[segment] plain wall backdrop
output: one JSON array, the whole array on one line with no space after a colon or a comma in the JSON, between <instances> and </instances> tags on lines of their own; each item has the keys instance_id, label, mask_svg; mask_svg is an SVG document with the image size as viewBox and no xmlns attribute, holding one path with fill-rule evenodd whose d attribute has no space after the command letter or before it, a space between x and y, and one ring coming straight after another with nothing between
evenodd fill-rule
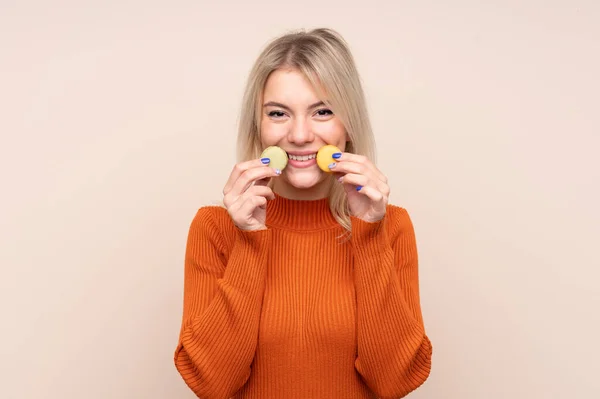
<instances>
[{"instance_id":1,"label":"plain wall backdrop","mask_svg":"<svg viewBox=\"0 0 600 399\"><path fill-rule=\"evenodd\" d=\"M0 6L0 319L0 399L189 399L193 397L172 365L182 312L183 260L188 227L198 207L221 200L221 190L234 163L237 119L244 83L254 59L270 39L295 28L332 27L346 37L363 79L378 143L378 166L389 177L393 203L408 208L415 225L419 246L422 301L426 327L434 345L433 369L429 381L410 397L416 399L588 399L599 398L600 230L600 5L596 0L384 1L140 1L1 1Z\"/></svg>"}]
</instances>

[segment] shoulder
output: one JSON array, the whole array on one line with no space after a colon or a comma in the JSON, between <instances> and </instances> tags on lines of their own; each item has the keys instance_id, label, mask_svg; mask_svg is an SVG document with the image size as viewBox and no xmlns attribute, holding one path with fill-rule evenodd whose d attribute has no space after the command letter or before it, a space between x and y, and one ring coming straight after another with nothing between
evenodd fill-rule
<instances>
[{"instance_id":1,"label":"shoulder","mask_svg":"<svg viewBox=\"0 0 600 399\"><path fill-rule=\"evenodd\" d=\"M386 210L388 219L396 224L402 224L411 223L411 219L408 210L400 206L392 204L388 204Z\"/></svg>"},{"instance_id":2,"label":"shoulder","mask_svg":"<svg viewBox=\"0 0 600 399\"><path fill-rule=\"evenodd\" d=\"M407 234L414 235L414 227L410 216L408 210L402 207L392 204L387 204L386 215L387 226L390 237L397 237L402 234Z\"/></svg>"},{"instance_id":3,"label":"shoulder","mask_svg":"<svg viewBox=\"0 0 600 399\"><path fill-rule=\"evenodd\" d=\"M230 241L229 238L235 234L235 227L225 207L214 205L200 207L195 213L190 224L190 235L194 235L201 237L210 238L217 241L222 245Z\"/></svg>"},{"instance_id":4,"label":"shoulder","mask_svg":"<svg viewBox=\"0 0 600 399\"><path fill-rule=\"evenodd\" d=\"M224 223L230 222L230 219L226 209L223 207L215 205L201 206L196 212L192 220L192 225L197 225L195 226L202 227L208 224L212 227L220 225Z\"/></svg>"}]
</instances>

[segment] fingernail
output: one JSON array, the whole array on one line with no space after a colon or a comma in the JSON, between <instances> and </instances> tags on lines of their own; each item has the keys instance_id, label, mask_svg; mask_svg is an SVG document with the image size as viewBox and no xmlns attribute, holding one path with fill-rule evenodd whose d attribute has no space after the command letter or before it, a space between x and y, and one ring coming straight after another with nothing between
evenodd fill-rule
<instances>
[{"instance_id":1,"label":"fingernail","mask_svg":"<svg viewBox=\"0 0 600 399\"><path fill-rule=\"evenodd\" d=\"M342 182L343 176L341 176L336 179L340 182Z\"/></svg>"},{"instance_id":2,"label":"fingernail","mask_svg":"<svg viewBox=\"0 0 600 399\"><path fill-rule=\"evenodd\" d=\"M335 168L336 164L335 162L333 163L332 163L328 165L329 169L331 169Z\"/></svg>"},{"instance_id":3,"label":"fingernail","mask_svg":"<svg viewBox=\"0 0 600 399\"><path fill-rule=\"evenodd\" d=\"M342 153L338 153L340 152L332 154L332 158L337 159L339 159L341 157Z\"/></svg>"},{"instance_id":4,"label":"fingernail","mask_svg":"<svg viewBox=\"0 0 600 399\"><path fill-rule=\"evenodd\" d=\"M359 191L364 187L360 185L356 187L356 191Z\"/></svg>"},{"instance_id":5,"label":"fingernail","mask_svg":"<svg viewBox=\"0 0 600 399\"><path fill-rule=\"evenodd\" d=\"M270 159L268 158L261 158L261 162L264 164L268 164L270 163Z\"/></svg>"},{"instance_id":6,"label":"fingernail","mask_svg":"<svg viewBox=\"0 0 600 399\"><path fill-rule=\"evenodd\" d=\"M279 169L275 169L275 173L278 175L282 174L281 173L281 170Z\"/></svg>"}]
</instances>

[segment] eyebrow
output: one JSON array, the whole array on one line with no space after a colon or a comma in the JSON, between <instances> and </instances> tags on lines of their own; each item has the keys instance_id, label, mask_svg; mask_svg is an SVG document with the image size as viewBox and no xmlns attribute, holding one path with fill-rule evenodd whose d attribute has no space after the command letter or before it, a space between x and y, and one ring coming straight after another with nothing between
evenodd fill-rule
<instances>
[{"instance_id":1,"label":"eyebrow","mask_svg":"<svg viewBox=\"0 0 600 399\"><path fill-rule=\"evenodd\" d=\"M290 108L284 104L278 102L270 101L264 104L263 103L263 107L273 106L282 108L291 112ZM326 104L322 101L320 101L310 105L307 109L312 109Z\"/></svg>"}]
</instances>

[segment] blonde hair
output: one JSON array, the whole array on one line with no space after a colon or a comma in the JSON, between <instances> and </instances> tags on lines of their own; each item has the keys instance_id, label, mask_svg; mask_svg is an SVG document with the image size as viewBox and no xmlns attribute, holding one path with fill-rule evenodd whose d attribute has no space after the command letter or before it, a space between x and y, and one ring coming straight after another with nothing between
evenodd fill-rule
<instances>
[{"instance_id":1,"label":"blonde hair","mask_svg":"<svg viewBox=\"0 0 600 399\"><path fill-rule=\"evenodd\" d=\"M250 72L243 98L238 131L237 152L238 162L258 158L262 151L260 137L263 92L267 79L273 71L284 68L292 68L301 71L311 83L321 98L331 109L344 125L349 139L345 151L366 156L375 163L375 143L361 82L353 57L345 40L333 29L319 28L308 31L301 30L285 34L273 40L263 49ZM329 193L329 205L334 217L348 233L351 229L349 211L344 190L340 185L332 184Z\"/></svg>"}]
</instances>

